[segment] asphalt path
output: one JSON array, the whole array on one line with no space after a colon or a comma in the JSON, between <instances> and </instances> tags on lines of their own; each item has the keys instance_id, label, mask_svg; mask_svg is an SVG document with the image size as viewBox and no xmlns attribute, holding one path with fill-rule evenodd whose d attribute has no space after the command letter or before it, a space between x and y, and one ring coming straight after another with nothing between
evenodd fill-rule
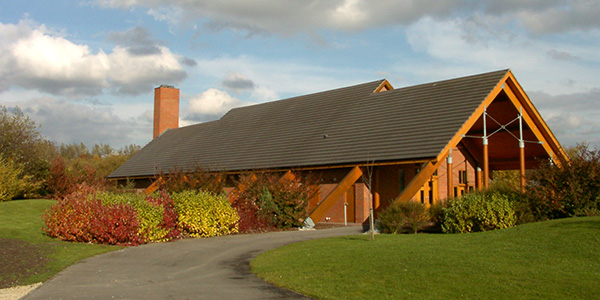
<instances>
[{"instance_id":1,"label":"asphalt path","mask_svg":"<svg viewBox=\"0 0 600 300\"><path fill-rule=\"evenodd\" d=\"M274 286L258 278L250 272L249 261L262 252L291 243L319 238L357 234L362 232L362 226L350 226L328 229L278 232L238 235L201 239L188 239L165 243L156 243L119 250L89 258L67 268L23 298L27 300L38 299L221 299L309 299L302 295Z\"/></svg>"}]
</instances>

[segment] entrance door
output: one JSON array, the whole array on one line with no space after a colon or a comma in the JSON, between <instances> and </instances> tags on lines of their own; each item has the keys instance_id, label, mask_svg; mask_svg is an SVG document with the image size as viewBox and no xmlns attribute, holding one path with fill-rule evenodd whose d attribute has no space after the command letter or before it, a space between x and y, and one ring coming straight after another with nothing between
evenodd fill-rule
<instances>
[{"instance_id":1,"label":"entrance door","mask_svg":"<svg viewBox=\"0 0 600 300\"><path fill-rule=\"evenodd\" d=\"M352 185L348 190L346 193L345 198L347 204L346 209L346 213L347 213L346 217L346 221L350 223L354 223L355 221L355 185Z\"/></svg>"}]
</instances>

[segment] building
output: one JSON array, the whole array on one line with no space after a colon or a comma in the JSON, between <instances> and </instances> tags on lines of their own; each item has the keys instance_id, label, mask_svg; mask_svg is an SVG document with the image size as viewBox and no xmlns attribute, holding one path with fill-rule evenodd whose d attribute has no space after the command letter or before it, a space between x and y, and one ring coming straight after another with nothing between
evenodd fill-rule
<instances>
[{"instance_id":1,"label":"building","mask_svg":"<svg viewBox=\"0 0 600 300\"><path fill-rule=\"evenodd\" d=\"M566 161L565 152L509 69L396 89L386 80L382 80L250 106L232 109L219 120L164 131L108 177L117 180L134 179L141 185L149 185L160 172L167 173L175 168L186 171L198 166L210 171L226 172L232 175L254 170L284 173L289 170L318 173L321 180L319 197L311 202L311 218L316 222L326 221L343 222L345 208L348 222L363 222L367 219L372 198L376 209L381 209L395 201L418 201L428 204L473 190L487 187L493 170L520 170L523 190L525 170L535 168L541 160L551 160L559 165ZM155 102L162 102L161 95L174 95L176 88L161 86L155 90ZM161 105L156 105L155 119L164 120Z\"/></svg>"}]
</instances>

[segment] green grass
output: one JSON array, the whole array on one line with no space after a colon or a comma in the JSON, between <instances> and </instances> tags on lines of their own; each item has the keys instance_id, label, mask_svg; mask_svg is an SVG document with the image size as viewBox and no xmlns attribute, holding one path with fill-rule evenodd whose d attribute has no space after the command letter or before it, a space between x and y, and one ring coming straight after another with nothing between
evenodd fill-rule
<instances>
[{"instance_id":1,"label":"green grass","mask_svg":"<svg viewBox=\"0 0 600 300\"><path fill-rule=\"evenodd\" d=\"M377 235L374 241L369 241L367 236L362 235L315 240L291 245L269 251L259 256L251 262L253 272L270 282L319 299L598 299L600 295L600 217L586 217L532 223L508 229L481 233L459 234Z\"/></svg>"},{"instance_id":2,"label":"green grass","mask_svg":"<svg viewBox=\"0 0 600 300\"><path fill-rule=\"evenodd\" d=\"M19 274L0 274L0 280L3 278L19 278L15 285L22 285L45 281L68 266L82 259L121 248L122 247L90 244L64 242L47 236L43 233L42 228L43 223L42 216L45 210L56 202L52 200L19 200L15 201L0 202L0 238L7 239L17 239L37 246L43 252L46 257L47 261L41 272L24 278L20 278Z\"/></svg>"}]
</instances>

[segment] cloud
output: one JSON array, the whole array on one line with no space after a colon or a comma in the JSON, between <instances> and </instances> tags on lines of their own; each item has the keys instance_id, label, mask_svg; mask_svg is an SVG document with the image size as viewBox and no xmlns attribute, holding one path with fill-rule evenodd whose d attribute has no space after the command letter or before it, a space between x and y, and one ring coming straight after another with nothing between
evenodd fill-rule
<instances>
[{"instance_id":1,"label":"cloud","mask_svg":"<svg viewBox=\"0 0 600 300\"><path fill-rule=\"evenodd\" d=\"M153 39L146 29L140 26L137 26L124 32L113 32L108 35L107 40L108 40L122 46L126 47L129 53L134 56L142 56L160 54L161 50L158 46L163 44L162 42Z\"/></svg>"},{"instance_id":2,"label":"cloud","mask_svg":"<svg viewBox=\"0 0 600 300\"><path fill-rule=\"evenodd\" d=\"M184 119L190 119L196 121L204 121L213 120L219 117L232 108L245 105L247 104L223 91L217 89L211 88L198 95L194 96L188 100L188 105L186 109L187 115Z\"/></svg>"},{"instance_id":3,"label":"cloud","mask_svg":"<svg viewBox=\"0 0 600 300\"><path fill-rule=\"evenodd\" d=\"M191 67L195 67L197 64L197 63L194 59L186 57L182 57L180 60L181 63L187 66Z\"/></svg>"},{"instance_id":4,"label":"cloud","mask_svg":"<svg viewBox=\"0 0 600 300\"><path fill-rule=\"evenodd\" d=\"M521 24L530 32L536 34L549 34L559 32L600 29L600 7L595 0L570 1L546 0L471 1L467 0L434 1L430 0L409 0L405 1L385 0L374 2L363 0L345 0L297 1L291 0L269 1L264 0L252 1L232 1L144 0L130 0L126 1L108 0L98 0L95 2L104 7L120 8L143 7L148 9L148 13L158 20L178 24L194 24L201 22L211 30L227 29L240 32L245 32L247 36L275 33L287 36L304 32L309 33L321 30L359 31L382 26L406 26L426 17L445 20L477 14L487 18L503 19Z\"/></svg>"},{"instance_id":5,"label":"cloud","mask_svg":"<svg viewBox=\"0 0 600 300\"><path fill-rule=\"evenodd\" d=\"M254 90L256 86L252 80L248 79L241 74L237 73L230 73L223 79L222 83L225 87L232 90L237 93L247 90Z\"/></svg>"},{"instance_id":6,"label":"cloud","mask_svg":"<svg viewBox=\"0 0 600 300\"><path fill-rule=\"evenodd\" d=\"M50 140L57 143L83 143L90 147L95 144L105 143L117 148L131 143L142 145L148 142L151 137L151 124L134 119L125 120L115 115L111 107L90 106L74 103L50 97L39 97L11 104L7 106L19 106L36 124L41 125L39 131Z\"/></svg>"},{"instance_id":7,"label":"cloud","mask_svg":"<svg viewBox=\"0 0 600 300\"><path fill-rule=\"evenodd\" d=\"M600 115L600 87L586 92L570 94L556 95L552 95L542 92L529 92L528 94L546 121L553 132L564 146L574 146L578 143L585 142L589 142L593 146L600 149L600 120L596 117Z\"/></svg>"},{"instance_id":8,"label":"cloud","mask_svg":"<svg viewBox=\"0 0 600 300\"><path fill-rule=\"evenodd\" d=\"M595 70L588 66L599 64L600 60L596 54L600 49L600 42L588 35L584 42L579 43L576 36L570 43L554 39L532 39L515 31L501 20L489 20L479 16L472 16L469 20L455 19L442 21L431 18L425 18L406 28L407 40L415 52L428 57L424 62L419 60L407 61L400 60L392 63L390 69L405 73L408 68L413 74L405 77L422 82L454 77L500 69L511 68L526 90L543 90L548 93L555 95L586 91L598 87Z\"/></svg>"},{"instance_id":9,"label":"cloud","mask_svg":"<svg viewBox=\"0 0 600 300\"><path fill-rule=\"evenodd\" d=\"M136 94L149 91L154 85L166 82L177 83L187 76L179 62L179 56L173 53L167 48L151 40L143 28L137 27L123 33L111 33L111 40L126 43L130 46L115 46L109 54L100 49L95 53L86 45L73 43L63 36L29 20L22 20L17 24L0 24L0 86L0 93L14 86L41 91L49 94L76 97L100 94L107 90L125 94ZM130 42L124 41L131 38Z\"/></svg>"}]
</instances>

